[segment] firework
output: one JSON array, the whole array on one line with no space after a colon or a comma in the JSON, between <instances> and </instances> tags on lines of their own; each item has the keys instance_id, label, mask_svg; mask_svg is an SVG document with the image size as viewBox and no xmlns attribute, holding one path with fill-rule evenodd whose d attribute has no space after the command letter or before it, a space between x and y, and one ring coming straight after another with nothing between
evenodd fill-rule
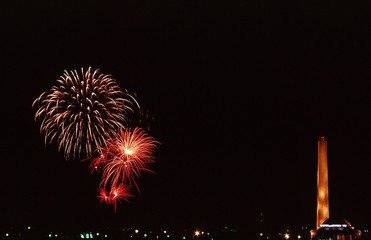
<instances>
[{"instance_id":1,"label":"firework","mask_svg":"<svg viewBox=\"0 0 371 240\"><path fill-rule=\"evenodd\" d=\"M121 184L126 183L130 185L134 185L139 192L139 189L136 180L141 176L141 172L145 171L153 173L155 172L150 169L149 164L154 162L154 151L159 142L149 135L141 128L135 127L132 132L131 129L121 129L115 137L107 140L106 147L101 150L101 155L92 160L90 167L92 169L103 169L101 187L105 189L109 187L114 189Z\"/></svg>"},{"instance_id":2,"label":"firework","mask_svg":"<svg viewBox=\"0 0 371 240\"><path fill-rule=\"evenodd\" d=\"M119 184L118 186L113 187L109 193L108 195L106 189L102 188L100 189L98 197L101 201L101 203L103 202L114 205L114 209L116 213L116 208L117 202L121 203L122 200L127 201L130 197L134 197L133 196L130 191L130 186L127 186L123 184Z\"/></svg>"},{"instance_id":3,"label":"firework","mask_svg":"<svg viewBox=\"0 0 371 240\"><path fill-rule=\"evenodd\" d=\"M85 73L82 67L80 75L75 69L69 72L65 70L63 75L57 81L57 85L54 86L47 92L42 93L32 104L33 108L38 107L35 117L35 121L41 120L40 130L45 136L45 145L56 141L58 145L58 151L63 151L66 159L72 158L80 158L83 154L87 158L91 158L95 149L104 147L107 139L115 136L119 129L125 129L130 123L130 115L140 108L139 104L134 97L125 90L122 90L115 79L109 74L102 74L99 69L93 70L90 66Z\"/></svg>"}]
</instances>

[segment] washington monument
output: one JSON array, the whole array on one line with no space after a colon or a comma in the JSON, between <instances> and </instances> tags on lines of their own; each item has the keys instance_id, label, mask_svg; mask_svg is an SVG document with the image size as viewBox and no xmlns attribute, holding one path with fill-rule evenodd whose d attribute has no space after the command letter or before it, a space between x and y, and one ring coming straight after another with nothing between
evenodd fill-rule
<instances>
[{"instance_id":1,"label":"washington monument","mask_svg":"<svg viewBox=\"0 0 371 240\"><path fill-rule=\"evenodd\" d=\"M317 211L316 228L318 229L323 222L329 218L329 203L328 180L328 170L327 147L327 142L324 136L321 136L318 141L318 156L317 179Z\"/></svg>"}]
</instances>

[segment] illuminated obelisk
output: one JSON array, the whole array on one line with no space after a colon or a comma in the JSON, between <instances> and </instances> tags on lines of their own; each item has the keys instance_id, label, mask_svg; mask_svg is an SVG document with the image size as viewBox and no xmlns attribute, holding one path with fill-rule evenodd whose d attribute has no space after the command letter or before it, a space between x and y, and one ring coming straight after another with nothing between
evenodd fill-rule
<instances>
[{"instance_id":1,"label":"illuminated obelisk","mask_svg":"<svg viewBox=\"0 0 371 240\"><path fill-rule=\"evenodd\" d=\"M329 203L328 180L328 170L327 147L327 142L324 136L321 136L318 141L318 157L317 180L317 219L316 226L317 230L323 222L329 218Z\"/></svg>"}]
</instances>

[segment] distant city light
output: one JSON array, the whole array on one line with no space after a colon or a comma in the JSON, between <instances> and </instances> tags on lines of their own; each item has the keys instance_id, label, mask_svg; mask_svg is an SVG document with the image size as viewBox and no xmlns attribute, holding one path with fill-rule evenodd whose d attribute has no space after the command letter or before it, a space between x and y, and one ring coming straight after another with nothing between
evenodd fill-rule
<instances>
[{"instance_id":1,"label":"distant city light","mask_svg":"<svg viewBox=\"0 0 371 240\"><path fill-rule=\"evenodd\" d=\"M80 238L83 239L93 239L93 235L92 232L88 232L90 233L87 233L83 234L85 233L80 233ZM55 234L55 237L57 237L57 234ZM99 233L96 234L99 235Z\"/></svg>"},{"instance_id":2,"label":"distant city light","mask_svg":"<svg viewBox=\"0 0 371 240\"><path fill-rule=\"evenodd\" d=\"M325 227L334 228L345 227L349 226L346 224L321 224L320 227Z\"/></svg>"},{"instance_id":3,"label":"distant city light","mask_svg":"<svg viewBox=\"0 0 371 240\"><path fill-rule=\"evenodd\" d=\"M121 235L122 239L146 239L167 240L169 239L174 240L177 235L179 240L217 240L220 236L217 234L232 234L239 231L235 229L222 227L221 232L217 233L212 231L198 229L188 230L186 232L178 233L170 229L164 231L164 228L153 231L132 227L123 229L120 233L113 232L111 235L109 232L106 233L93 230L84 230L78 233L79 234L74 236L81 240L106 239L115 238ZM307 228L300 227L299 232L289 230L287 228L280 232L278 234L282 240L309 240L309 231L306 231ZM23 233L31 234L32 236L39 233L39 230L35 231L29 231L27 225L21 227L18 231L12 232L8 230L1 233L4 239L9 239L13 237L23 236ZM68 234L72 234L72 232L68 233L50 231L51 230L47 229L40 235L50 239L61 239ZM268 240L275 239L272 232L264 232L262 231L253 233L259 240ZM331 226L332 228L326 230L337 230L342 228L346 225L346 229L350 229L351 225L341 223L342 224L322 225L325 226ZM368 234L369 230L365 229L360 231L366 235ZM229 239L227 236L223 239ZM249 239L248 235L245 239ZM231 238L235 237L233 234Z\"/></svg>"}]
</instances>

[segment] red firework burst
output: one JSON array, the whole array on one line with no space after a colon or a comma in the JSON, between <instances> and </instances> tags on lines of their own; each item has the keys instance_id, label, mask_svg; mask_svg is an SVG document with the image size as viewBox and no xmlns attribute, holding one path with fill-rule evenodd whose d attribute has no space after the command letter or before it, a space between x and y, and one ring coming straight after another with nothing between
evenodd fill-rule
<instances>
[{"instance_id":1,"label":"red firework burst","mask_svg":"<svg viewBox=\"0 0 371 240\"><path fill-rule=\"evenodd\" d=\"M101 187L99 193L98 197L101 201L101 203L103 202L114 205L114 209L116 213L116 208L117 202L121 203L122 200L127 201L128 201L129 198L134 196L130 191L130 186L127 186L123 184L119 184L119 185L112 188L108 195L106 189L102 188Z\"/></svg>"},{"instance_id":2,"label":"red firework burst","mask_svg":"<svg viewBox=\"0 0 371 240\"><path fill-rule=\"evenodd\" d=\"M121 129L115 137L107 140L106 147L100 150L101 154L100 156L93 159L89 166L91 170L103 169L102 174L101 189L105 189L110 188L114 190L116 189L120 189L121 184L134 185L139 192L139 188L136 181L141 175L143 171L154 173L155 172L150 169L149 164L154 162L154 152L159 142L149 135L142 128L135 128L131 131L130 129ZM106 199L106 194L102 190L100 198L102 200ZM105 201L110 205L111 201Z\"/></svg>"}]
</instances>

